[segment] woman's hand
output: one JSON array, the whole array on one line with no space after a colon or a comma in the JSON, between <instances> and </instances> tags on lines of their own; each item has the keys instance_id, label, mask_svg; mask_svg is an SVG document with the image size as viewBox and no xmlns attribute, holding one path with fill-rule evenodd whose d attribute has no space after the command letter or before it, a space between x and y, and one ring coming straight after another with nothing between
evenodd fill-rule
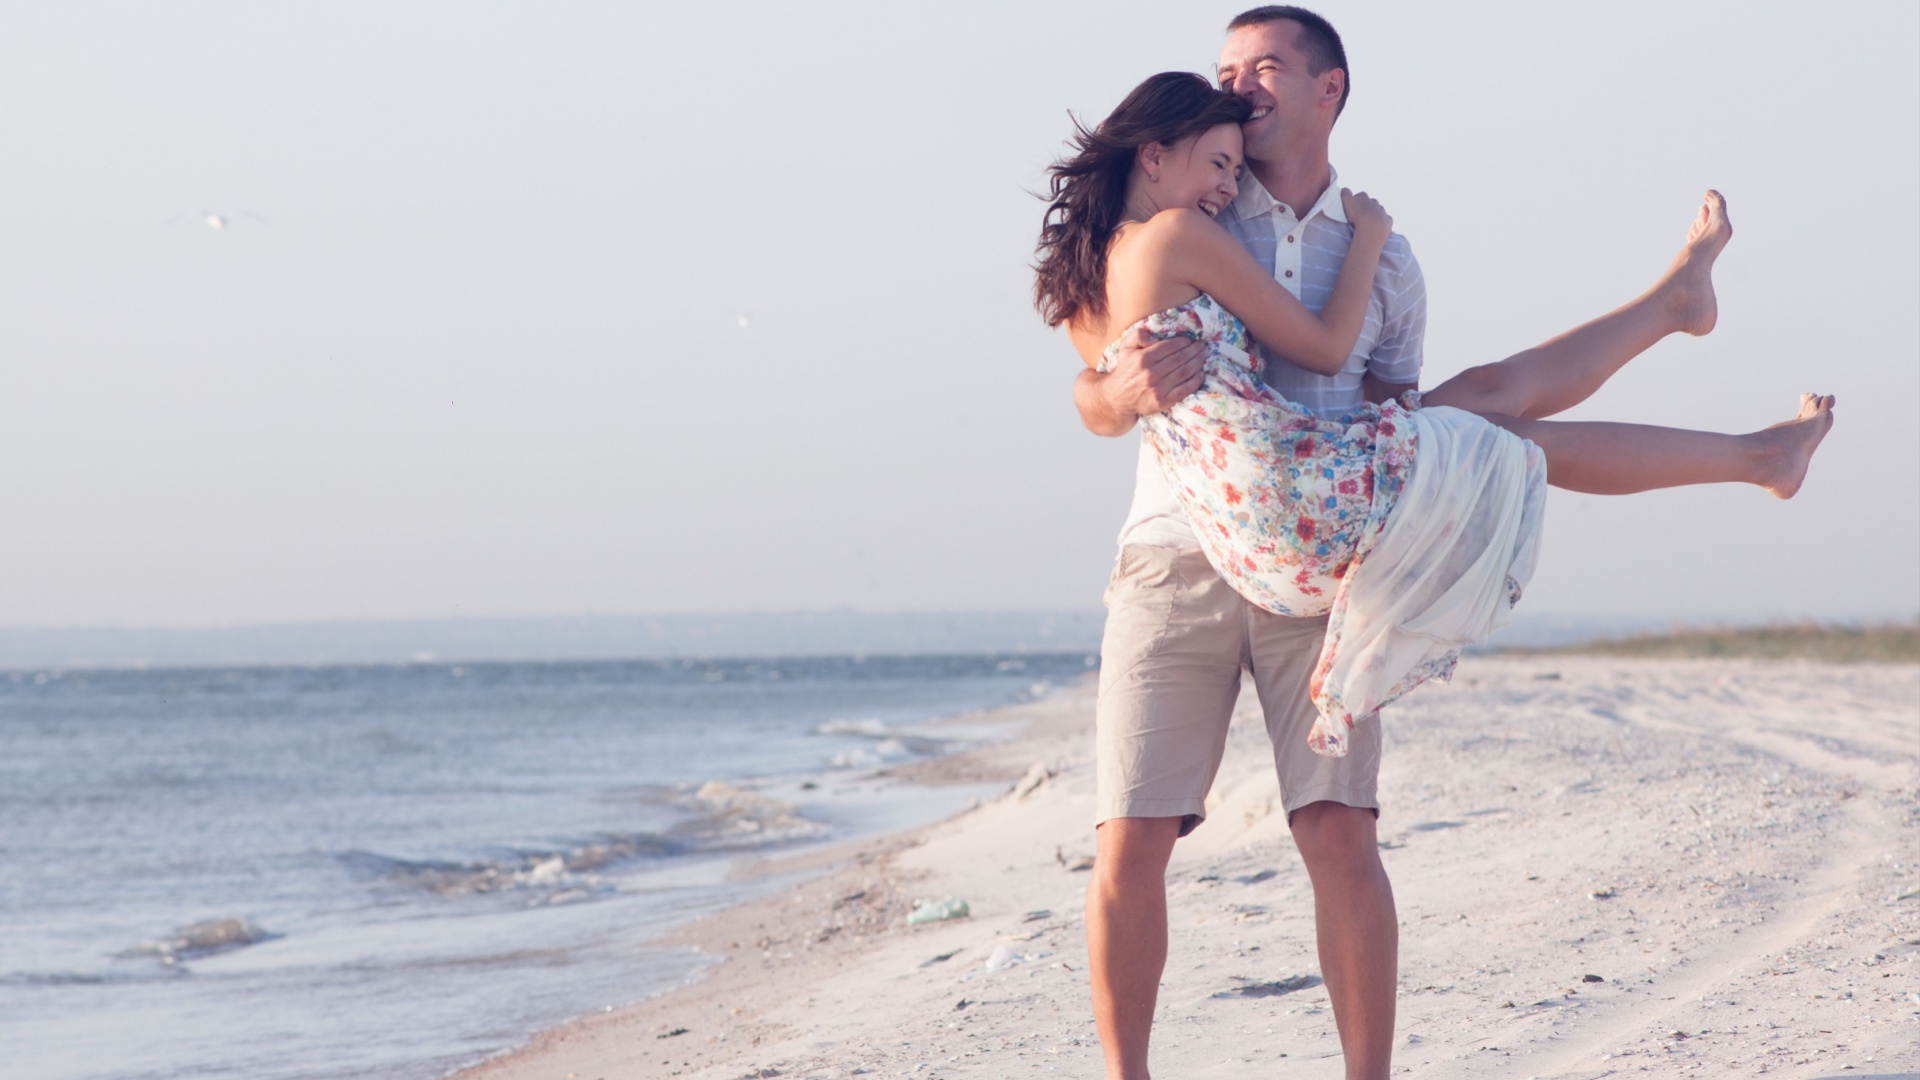
<instances>
[{"instance_id":1,"label":"woman's hand","mask_svg":"<svg viewBox=\"0 0 1920 1080\"><path fill-rule=\"evenodd\" d=\"M1383 237L1389 234L1392 228L1392 218L1380 203L1363 192L1356 193L1344 188L1341 192L1342 205L1348 220L1357 232L1374 231Z\"/></svg>"}]
</instances>

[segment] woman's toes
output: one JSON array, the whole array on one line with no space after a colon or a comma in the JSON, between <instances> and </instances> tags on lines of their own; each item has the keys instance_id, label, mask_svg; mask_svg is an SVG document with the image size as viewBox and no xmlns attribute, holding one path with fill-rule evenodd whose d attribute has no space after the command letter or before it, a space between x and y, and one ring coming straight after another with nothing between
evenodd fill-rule
<instances>
[{"instance_id":1,"label":"woman's toes","mask_svg":"<svg viewBox=\"0 0 1920 1080\"><path fill-rule=\"evenodd\" d=\"M1709 189L1705 194L1700 213L1701 230L1702 236L1711 236L1723 245L1731 236L1732 229L1724 196L1716 190Z\"/></svg>"},{"instance_id":2,"label":"woman's toes","mask_svg":"<svg viewBox=\"0 0 1920 1080\"><path fill-rule=\"evenodd\" d=\"M1712 280L1713 264L1731 236L1724 199L1718 191L1708 190L1689 230L1686 243L1669 272L1666 288L1678 322L1677 329L1696 337L1712 332L1717 323L1717 300Z\"/></svg>"}]
</instances>

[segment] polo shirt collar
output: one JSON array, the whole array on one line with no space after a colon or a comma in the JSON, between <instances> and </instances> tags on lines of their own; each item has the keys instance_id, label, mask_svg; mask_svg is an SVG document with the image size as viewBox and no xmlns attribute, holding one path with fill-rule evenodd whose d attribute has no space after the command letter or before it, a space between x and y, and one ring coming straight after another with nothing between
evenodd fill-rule
<instances>
[{"instance_id":1,"label":"polo shirt collar","mask_svg":"<svg viewBox=\"0 0 1920 1080\"><path fill-rule=\"evenodd\" d=\"M1240 190L1233 204L1234 210L1242 220L1252 220L1269 215L1282 205L1274 199L1255 176L1249 171L1242 180ZM1324 214L1331 220L1344 224L1348 223L1341 200L1337 170L1329 167L1329 184L1316 203L1307 212L1296 219L1303 222L1310 220L1316 214Z\"/></svg>"}]
</instances>

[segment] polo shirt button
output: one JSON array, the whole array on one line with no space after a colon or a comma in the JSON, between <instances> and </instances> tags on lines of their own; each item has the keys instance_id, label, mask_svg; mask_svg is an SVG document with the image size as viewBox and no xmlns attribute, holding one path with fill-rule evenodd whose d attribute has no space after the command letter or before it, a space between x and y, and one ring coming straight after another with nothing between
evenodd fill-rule
<instances>
[{"instance_id":1,"label":"polo shirt button","mask_svg":"<svg viewBox=\"0 0 1920 1080\"><path fill-rule=\"evenodd\" d=\"M1292 270L1285 270L1285 277L1291 278L1295 275Z\"/></svg>"},{"instance_id":2,"label":"polo shirt button","mask_svg":"<svg viewBox=\"0 0 1920 1080\"><path fill-rule=\"evenodd\" d=\"M1295 236L1290 234L1286 238L1287 242L1291 243L1295 242L1296 238Z\"/></svg>"}]
</instances>

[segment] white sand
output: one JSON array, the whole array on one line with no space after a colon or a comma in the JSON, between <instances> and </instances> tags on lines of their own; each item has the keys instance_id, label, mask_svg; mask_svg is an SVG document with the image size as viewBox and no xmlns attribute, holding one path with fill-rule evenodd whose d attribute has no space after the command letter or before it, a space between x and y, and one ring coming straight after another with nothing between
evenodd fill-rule
<instances>
[{"instance_id":1,"label":"white sand","mask_svg":"<svg viewBox=\"0 0 1920 1080\"><path fill-rule=\"evenodd\" d=\"M1395 1074L1427 1077L1920 1076L1920 667L1568 658L1469 658L1451 687L1427 687L1391 710L1380 836L1401 916L1401 972ZM1101 1076L1101 1057L1090 1018L1080 908L1087 875L1069 868L1091 851L1090 688L1018 710L1031 723L1024 739L929 767L930 774L1016 778L1037 762L1056 774L1022 799L1011 794L935 827L837 854L843 865L782 896L729 911L678 936L722 957L703 980L674 994L560 1029L468 1074L476 1080L898 1076L926 1077ZM1172 940L1154 1043L1156 1076L1336 1078L1343 1075L1327 996L1317 980L1309 886L1279 813L1265 738L1246 694L1206 824L1177 848L1170 877ZM973 916L919 928L903 922L912 898L964 896ZM1014 963L988 971L997 948Z\"/></svg>"}]
</instances>

